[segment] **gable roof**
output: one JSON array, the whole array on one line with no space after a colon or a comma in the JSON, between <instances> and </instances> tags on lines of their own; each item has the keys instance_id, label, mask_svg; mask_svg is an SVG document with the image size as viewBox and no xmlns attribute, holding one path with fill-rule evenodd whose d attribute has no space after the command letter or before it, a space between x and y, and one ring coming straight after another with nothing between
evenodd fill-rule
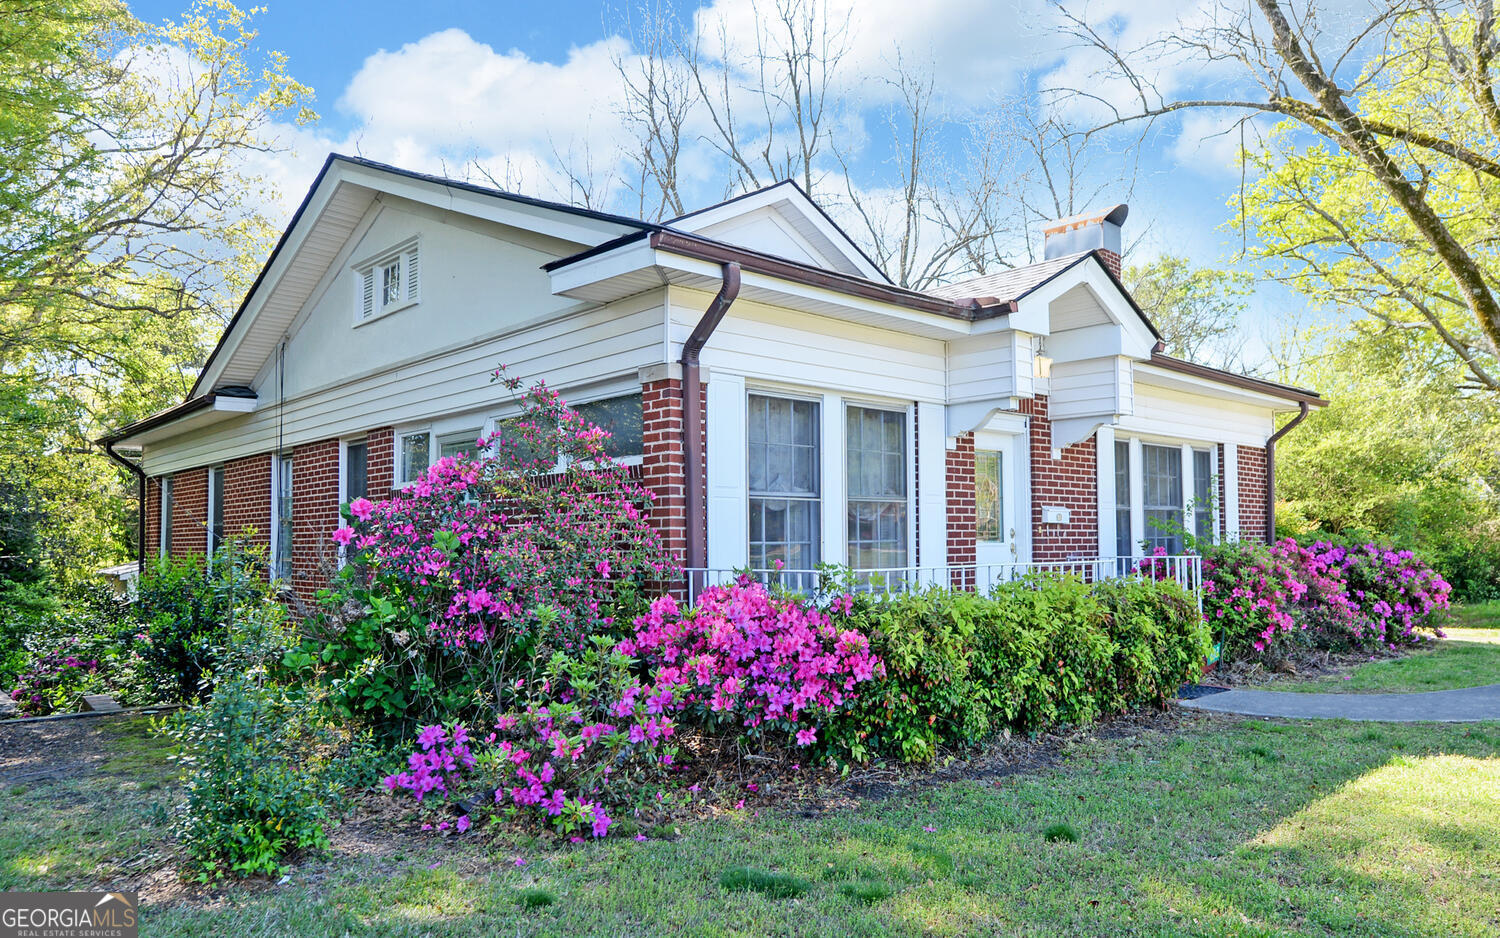
<instances>
[{"instance_id":1,"label":"gable roof","mask_svg":"<svg viewBox=\"0 0 1500 938\"><path fill-rule=\"evenodd\" d=\"M993 297L999 300L1017 300L1071 267L1091 253L1086 251L1067 255L1033 264L1009 269L932 288L926 291L934 295L954 299L978 297Z\"/></svg>"},{"instance_id":2,"label":"gable roof","mask_svg":"<svg viewBox=\"0 0 1500 938\"><path fill-rule=\"evenodd\" d=\"M888 274L850 237L820 203L816 202L794 179L787 179L678 216L662 223L663 228L698 234L722 221L744 216L762 206L774 207L819 249L824 259L841 272L893 284Z\"/></svg>"}]
</instances>

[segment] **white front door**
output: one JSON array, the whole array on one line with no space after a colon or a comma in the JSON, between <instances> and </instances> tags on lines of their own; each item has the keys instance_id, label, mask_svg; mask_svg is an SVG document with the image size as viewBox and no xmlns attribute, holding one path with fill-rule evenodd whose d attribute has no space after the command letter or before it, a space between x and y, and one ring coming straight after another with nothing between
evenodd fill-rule
<instances>
[{"instance_id":1,"label":"white front door","mask_svg":"<svg viewBox=\"0 0 1500 938\"><path fill-rule=\"evenodd\" d=\"M1020 571L1015 565L1021 560L1020 539L1017 529L1018 481L1021 477L1016 460L1016 437L1008 434L985 434L976 438L975 461L976 542L977 586L984 591L993 583L1013 578Z\"/></svg>"}]
</instances>

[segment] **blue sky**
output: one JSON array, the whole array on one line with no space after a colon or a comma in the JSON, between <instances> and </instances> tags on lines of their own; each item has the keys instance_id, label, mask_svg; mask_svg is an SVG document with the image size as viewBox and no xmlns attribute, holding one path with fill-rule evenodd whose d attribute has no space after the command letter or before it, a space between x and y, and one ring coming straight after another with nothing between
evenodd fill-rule
<instances>
[{"instance_id":1,"label":"blue sky","mask_svg":"<svg viewBox=\"0 0 1500 938\"><path fill-rule=\"evenodd\" d=\"M554 164L584 148L598 163L621 131L611 100L619 86L609 60L632 50L621 34L621 5L575 0L523 3L407 2L326 3L270 0L254 21L263 47L287 53L289 73L315 90L319 125L285 132L296 155L279 157L265 172L282 189L282 213L297 203L328 150L351 152L417 169L465 176L475 160L506 176L516 188L547 198L567 197ZM1086 83L1089 62L1060 38L1055 12L1045 0L993 3L986 0L829 0L849 5L848 49L839 101L845 110L842 137L867 142L855 147L854 174L861 189L877 190L891 182L882 145L882 81L895 56L930 64L941 108L969 117L1048 83ZM1128 200L1133 205L1126 238L1140 255L1176 252L1208 265L1225 265L1238 246L1238 235L1223 229L1238 179L1229 139L1203 139L1224 125L1205 113L1161 128L1141 150L1133 192L1110 192L1108 201ZM1130 41L1153 35L1194 11L1197 0L1095 2L1089 12ZM1301 301L1281 289L1260 289L1245 329L1253 345ZM750 31L749 0L713 0L712 9L679 2L679 16L722 17L736 36ZM702 184L688 190L689 201L713 202L724 179L705 157L687 164ZM136 0L131 9L145 21L179 16L184 0ZM1181 90L1205 79L1188 69L1165 75L1166 83ZM1109 179L1119 155L1101 152L1095 160L1097 179ZM956 133L940 138L952 150Z\"/></svg>"}]
</instances>

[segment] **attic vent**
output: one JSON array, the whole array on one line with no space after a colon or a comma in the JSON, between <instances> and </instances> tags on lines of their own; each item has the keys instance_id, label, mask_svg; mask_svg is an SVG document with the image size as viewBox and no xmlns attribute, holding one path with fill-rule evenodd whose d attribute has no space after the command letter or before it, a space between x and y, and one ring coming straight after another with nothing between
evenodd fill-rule
<instances>
[{"instance_id":1,"label":"attic vent","mask_svg":"<svg viewBox=\"0 0 1500 938\"><path fill-rule=\"evenodd\" d=\"M356 284L354 322L356 326L415 304L420 301L419 268L419 242L414 238L354 265Z\"/></svg>"}]
</instances>

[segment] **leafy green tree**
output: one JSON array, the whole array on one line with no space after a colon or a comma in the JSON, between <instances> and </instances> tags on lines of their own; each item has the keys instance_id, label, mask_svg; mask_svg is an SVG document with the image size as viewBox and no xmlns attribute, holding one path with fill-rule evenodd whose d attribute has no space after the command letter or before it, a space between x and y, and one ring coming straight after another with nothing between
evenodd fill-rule
<instances>
[{"instance_id":1,"label":"leafy green tree","mask_svg":"<svg viewBox=\"0 0 1500 938\"><path fill-rule=\"evenodd\" d=\"M309 91L286 74L282 55L258 51L248 15L224 0L198 0L179 21L156 26L141 23L119 0L0 0L0 429L0 471L19 483L45 518L40 547L49 564L69 575L122 555L134 486L88 442L102 431L183 399L212 339L254 275L276 232L262 211L274 193L247 168L250 157L277 150L274 123L310 121Z\"/></svg>"},{"instance_id":2,"label":"leafy green tree","mask_svg":"<svg viewBox=\"0 0 1500 938\"><path fill-rule=\"evenodd\" d=\"M1237 344L1233 340L1245 308L1245 298L1252 292L1252 278L1244 272L1195 266L1186 257L1163 255L1146 264L1130 266L1124 270L1123 282L1161 333L1169 354L1207 365L1222 366L1236 364Z\"/></svg>"}]
</instances>

